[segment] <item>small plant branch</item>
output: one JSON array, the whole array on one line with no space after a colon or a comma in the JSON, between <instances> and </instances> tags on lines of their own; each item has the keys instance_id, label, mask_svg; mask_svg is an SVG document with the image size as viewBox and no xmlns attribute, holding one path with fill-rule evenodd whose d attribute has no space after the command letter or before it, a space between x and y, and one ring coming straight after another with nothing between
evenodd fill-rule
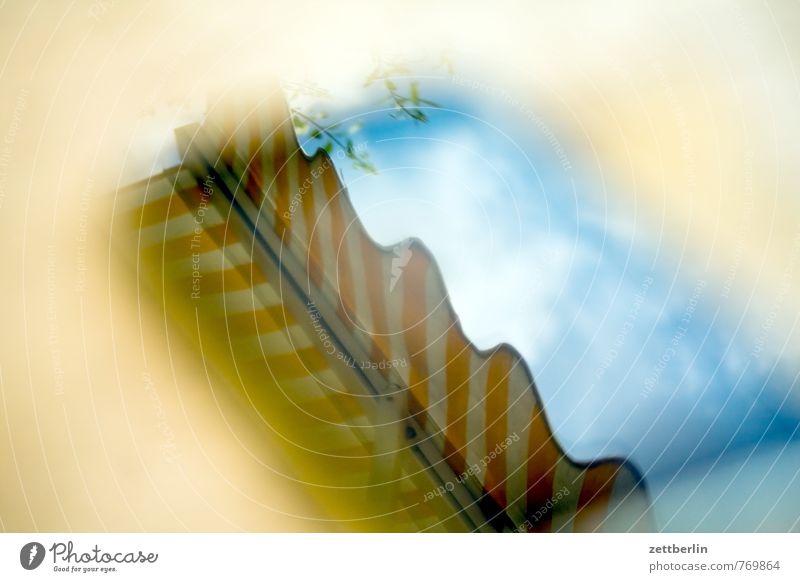
<instances>
[{"instance_id":1,"label":"small plant branch","mask_svg":"<svg viewBox=\"0 0 800 582\"><path fill-rule=\"evenodd\" d=\"M378 103L390 103L395 110L388 115L396 119L408 118L417 123L425 123L430 120L424 109L441 107L437 102L420 97L418 81L409 81L407 95L402 92L393 78L407 77L410 73L407 66L399 62L390 63L380 62L364 82L365 88L379 81L387 95ZM290 107L293 124L299 135L310 129L310 138L314 140L324 140L323 147L329 154L333 149L334 145L343 150L355 167L369 173L377 174L378 170L369 158L368 152L355 147L349 135L356 133L360 130L360 124L355 124L346 130L341 129L342 122L327 124L319 120L327 117L327 112L321 111L315 115L307 113L296 107ZM293 97L306 96L317 98L330 96L325 90L312 83L294 83L284 86ZM452 65L447 61L448 69Z\"/></svg>"}]
</instances>

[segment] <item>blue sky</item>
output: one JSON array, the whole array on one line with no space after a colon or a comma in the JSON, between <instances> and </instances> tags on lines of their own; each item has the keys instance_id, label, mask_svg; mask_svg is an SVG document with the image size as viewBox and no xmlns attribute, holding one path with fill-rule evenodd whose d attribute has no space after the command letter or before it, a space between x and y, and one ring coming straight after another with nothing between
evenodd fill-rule
<instances>
[{"instance_id":1,"label":"blue sky","mask_svg":"<svg viewBox=\"0 0 800 582\"><path fill-rule=\"evenodd\" d=\"M637 207L636 200L591 162L591 156L570 146L569 137L497 101L468 102L451 90L424 86L425 94L443 104L426 125L392 119L384 112L355 107L337 115L354 116L365 125L353 141L364 141L381 173L368 176L345 163L339 164L355 206L371 235L382 244L393 244L408 236L418 236L429 246L440 265L454 305L470 338L482 348L506 340L519 349L530 365L558 439L572 455L584 460L608 454L630 457L652 483L670 482L675 475L695 475L704 468L722 466L759 447L770 450L798 440L798 419L784 401L796 378L789 363L763 353L753 354L755 338L743 315L701 264L694 264L692 249L670 243L657 216Z\"/></svg>"}]
</instances>

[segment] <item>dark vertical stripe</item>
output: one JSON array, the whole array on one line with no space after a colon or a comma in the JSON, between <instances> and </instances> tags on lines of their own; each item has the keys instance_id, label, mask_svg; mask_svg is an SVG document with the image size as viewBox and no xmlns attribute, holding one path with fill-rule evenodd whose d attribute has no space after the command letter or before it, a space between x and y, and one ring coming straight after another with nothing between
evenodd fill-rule
<instances>
[{"instance_id":1,"label":"dark vertical stripe","mask_svg":"<svg viewBox=\"0 0 800 582\"><path fill-rule=\"evenodd\" d=\"M285 135L282 130L278 129L274 134L273 149L273 165L275 173L275 189L273 194L275 203L275 231L278 237L282 239L290 234L291 220L291 215L289 211L289 205L292 193L289 190L286 143Z\"/></svg>"},{"instance_id":2,"label":"dark vertical stripe","mask_svg":"<svg viewBox=\"0 0 800 582\"><path fill-rule=\"evenodd\" d=\"M261 110L256 110L250 112L251 117L248 124L249 133L248 156L248 164L246 172L245 189L248 196L258 208L260 206L263 196L263 171L262 154L261 150L262 146L262 133L260 119Z\"/></svg>"},{"instance_id":3,"label":"dark vertical stripe","mask_svg":"<svg viewBox=\"0 0 800 582\"><path fill-rule=\"evenodd\" d=\"M318 228L315 206L314 183L311 164L301 157L298 161L298 178L304 219L306 226L308 255L307 253L307 261L309 276L313 284L319 287L322 283L323 269L322 257L320 247L320 234Z\"/></svg>"},{"instance_id":4,"label":"dark vertical stripe","mask_svg":"<svg viewBox=\"0 0 800 582\"><path fill-rule=\"evenodd\" d=\"M370 357L375 364L392 358L387 333L388 329L386 307L386 297L388 286L384 276L383 267L383 252L375 246L359 226L353 234L359 237L364 269L364 275L371 312L372 324L372 329L366 331L371 333L372 343L370 351ZM386 376L389 369L379 367L380 372Z\"/></svg>"},{"instance_id":5,"label":"dark vertical stripe","mask_svg":"<svg viewBox=\"0 0 800 582\"><path fill-rule=\"evenodd\" d=\"M498 350L491 355L487 374L485 422L485 436L486 454L490 456L494 455L488 462L483 486L500 507L506 507L506 440L508 436L507 423L508 393L508 380L512 364L512 359L506 351Z\"/></svg>"},{"instance_id":6,"label":"dark vertical stripe","mask_svg":"<svg viewBox=\"0 0 800 582\"><path fill-rule=\"evenodd\" d=\"M331 213L332 235L331 247L335 256L336 266L335 278L340 301L339 307L341 319L348 328L352 328L352 318L355 307L355 301L354 284L348 248L345 238L346 228L343 204L343 195L330 158L324 156L322 164L323 183L327 199L330 201L327 207Z\"/></svg>"},{"instance_id":7,"label":"dark vertical stripe","mask_svg":"<svg viewBox=\"0 0 800 582\"><path fill-rule=\"evenodd\" d=\"M446 434L444 456L457 474L463 473L466 468L467 415L469 403L471 348L455 325L451 325L446 335L446 364L447 414Z\"/></svg>"},{"instance_id":8,"label":"dark vertical stripe","mask_svg":"<svg viewBox=\"0 0 800 582\"><path fill-rule=\"evenodd\" d=\"M588 532L596 530L605 517L615 478L621 466L613 463L606 463L586 470L579 498L574 528L575 532Z\"/></svg>"},{"instance_id":9,"label":"dark vertical stripe","mask_svg":"<svg viewBox=\"0 0 800 582\"><path fill-rule=\"evenodd\" d=\"M403 269L399 280L403 286L402 330L410 363L409 374L410 412L415 416L422 427L426 427L427 419L426 411L429 405L428 392L428 369L426 356L427 344L426 324L427 308L426 283L428 263L424 255L418 252L413 254Z\"/></svg>"},{"instance_id":10,"label":"dark vertical stripe","mask_svg":"<svg viewBox=\"0 0 800 582\"><path fill-rule=\"evenodd\" d=\"M236 154L235 132L238 122L235 108L227 106L222 114L223 119L222 126L222 139L223 141L221 154L221 158L223 162L232 173Z\"/></svg>"},{"instance_id":11,"label":"dark vertical stripe","mask_svg":"<svg viewBox=\"0 0 800 582\"><path fill-rule=\"evenodd\" d=\"M560 458L560 454L554 442L540 407L536 405L533 409L528 438L527 481L527 513L529 517L542 510L553 495L553 485L556 468ZM531 531L549 531L553 515L549 512L537 521L531 520L532 524Z\"/></svg>"}]
</instances>

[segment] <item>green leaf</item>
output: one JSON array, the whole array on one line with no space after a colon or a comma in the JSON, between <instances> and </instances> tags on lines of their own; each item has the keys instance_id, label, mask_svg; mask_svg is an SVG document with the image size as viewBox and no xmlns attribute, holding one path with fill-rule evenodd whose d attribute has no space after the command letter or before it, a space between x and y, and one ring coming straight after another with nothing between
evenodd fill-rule
<instances>
[{"instance_id":1,"label":"green leaf","mask_svg":"<svg viewBox=\"0 0 800 582\"><path fill-rule=\"evenodd\" d=\"M420 104L420 99L418 91L418 85L415 81L410 84L410 101L416 105Z\"/></svg>"},{"instance_id":2,"label":"green leaf","mask_svg":"<svg viewBox=\"0 0 800 582\"><path fill-rule=\"evenodd\" d=\"M293 118L293 124L296 130L301 131L301 132L306 130L308 126L307 125L302 119L297 118Z\"/></svg>"}]
</instances>

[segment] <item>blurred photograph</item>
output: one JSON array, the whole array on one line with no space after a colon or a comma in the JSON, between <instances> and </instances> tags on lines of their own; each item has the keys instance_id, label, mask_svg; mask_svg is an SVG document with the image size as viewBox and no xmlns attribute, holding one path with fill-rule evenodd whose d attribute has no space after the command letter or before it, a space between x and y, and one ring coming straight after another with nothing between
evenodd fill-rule
<instances>
[{"instance_id":1,"label":"blurred photograph","mask_svg":"<svg viewBox=\"0 0 800 582\"><path fill-rule=\"evenodd\" d=\"M109 0L35 3L10 0L0 4L0 286L0 530L9 533L587 533L672 534L787 533L800 531L800 107L800 6L795 2L344 2L168 1L152 3ZM28 536L12 546L15 573L45 565L52 572L74 550ZM704 553L686 536L682 553ZM130 561L148 561L143 541Z\"/></svg>"}]
</instances>

